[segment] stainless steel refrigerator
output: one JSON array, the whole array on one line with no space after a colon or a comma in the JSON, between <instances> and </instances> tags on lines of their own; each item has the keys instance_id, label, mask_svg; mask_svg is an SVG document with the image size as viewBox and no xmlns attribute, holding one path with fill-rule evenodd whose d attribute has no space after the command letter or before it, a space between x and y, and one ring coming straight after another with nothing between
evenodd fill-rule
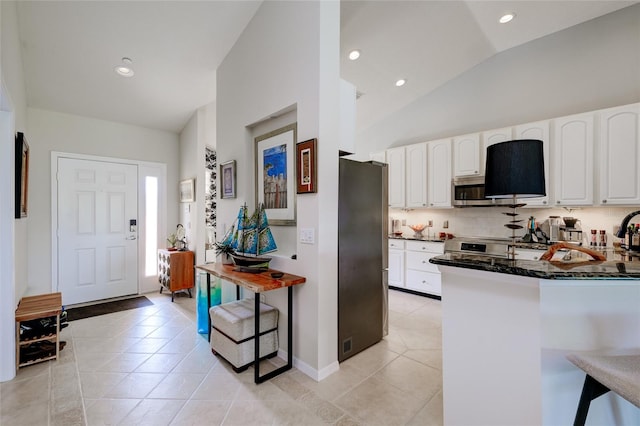
<instances>
[{"instance_id":1,"label":"stainless steel refrigerator","mask_svg":"<svg viewBox=\"0 0 640 426\"><path fill-rule=\"evenodd\" d=\"M375 162L359 162L340 158L339 169L338 281L338 361L343 361L380 341L388 331L388 284L387 277L388 199L387 168L386 164Z\"/></svg>"}]
</instances>

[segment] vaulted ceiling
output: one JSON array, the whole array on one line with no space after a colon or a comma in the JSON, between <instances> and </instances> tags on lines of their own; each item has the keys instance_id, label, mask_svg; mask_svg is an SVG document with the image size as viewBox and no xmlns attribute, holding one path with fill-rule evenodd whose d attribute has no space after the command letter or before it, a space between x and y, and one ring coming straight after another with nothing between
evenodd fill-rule
<instances>
[{"instance_id":1,"label":"vaulted ceiling","mask_svg":"<svg viewBox=\"0 0 640 426\"><path fill-rule=\"evenodd\" d=\"M196 109L215 100L216 69L260 6L261 1L53 1L18 1L18 21L28 106L98 118L179 133ZM357 129L362 129L435 89L499 52L630 5L637 1L342 1L341 7L341 73L343 78L355 84L359 93ZM131 59L135 75L129 79L119 76L113 71L124 56ZM516 12L516 18L509 24L498 24L498 18L505 12ZM361 50L361 57L356 61L347 60L347 53L353 49ZM400 78L405 78L408 84L399 88L393 84Z\"/></svg>"}]
</instances>

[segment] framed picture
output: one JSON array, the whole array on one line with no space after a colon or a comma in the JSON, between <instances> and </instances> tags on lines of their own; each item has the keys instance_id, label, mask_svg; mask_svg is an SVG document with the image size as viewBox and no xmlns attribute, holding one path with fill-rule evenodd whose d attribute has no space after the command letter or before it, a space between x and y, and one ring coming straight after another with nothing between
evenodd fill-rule
<instances>
[{"instance_id":1,"label":"framed picture","mask_svg":"<svg viewBox=\"0 0 640 426\"><path fill-rule=\"evenodd\" d=\"M221 164L220 169L221 189L222 187L221 195L221 199L236 198L236 160L232 160Z\"/></svg>"},{"instance_id":2,"label":"framed picture","mask_svg":"<svg viewBox=\"0 0 640 426\"><path fill-rule=\"evenodd\" d=\"M255 146L256 206L263 202L270 225L296 225L296 213L294 183L295 171L294 147L297 134L297 123L292 124L255 138Z\"/></svg>"},{"instance_id":3,"label":"framed picture","mask_svg":"<svg viewBox=\"0 0 640 426\"><path fill-rule=\"evenodd\" d=\"M315 138L302 142L296 144L296 179L297 193L313 193L317 192L316 152L316 144L317 140Z\"/></svg>"},{"instance_id":4,"label":"framed picture","mask_svg":"<svg viewBox=\"0 0 640 426\"><path fill-rule=\"evenodd\" d=\"M180 194L180 202L195 202L195 179L187 179L181 181L179 186Z\"/></svg>"},{"instance_id":5,"label":"framed picture","mask_svg":"<svg viewBox=\"0 0 640 426\"><path fill-rule=\"evenodd\" d=\"M15 218L20 218L27 217L28 209L29 154L29 146L22 132L17 132L15 139L15 143L16 147L15 152Z\"/></svg>"}]
</instances>

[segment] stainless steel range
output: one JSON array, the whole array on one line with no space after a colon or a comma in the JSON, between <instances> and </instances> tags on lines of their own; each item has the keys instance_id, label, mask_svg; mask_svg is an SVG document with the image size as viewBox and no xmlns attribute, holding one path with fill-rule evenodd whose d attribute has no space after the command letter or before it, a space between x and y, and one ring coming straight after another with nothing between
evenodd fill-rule
<instances>
[{"instance_id":1,"label":"stainless steel range","mask_svg":"<svg viewBox=\"0 0 640 426\"><path fill-rule=\"evenodd\" d=\"M458 237L444 241L444 253L456 253L466 255L472 255L493 258L508 258L508 253L511 243L511 239L505 239L485 237Z\"/></svg>"}]
</instances>

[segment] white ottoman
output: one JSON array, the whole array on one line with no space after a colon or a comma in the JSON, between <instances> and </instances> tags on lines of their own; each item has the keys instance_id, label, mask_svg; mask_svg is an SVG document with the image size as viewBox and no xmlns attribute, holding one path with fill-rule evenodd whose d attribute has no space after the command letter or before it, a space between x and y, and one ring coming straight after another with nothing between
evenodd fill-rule
<instances>
[{"instance_id":1,"label":"white ottoman","mask_svg":"<svg viewBox=\"0 0 640 426\"><path fill-rule=\"evenodd\" d=\"M218 354L230 363L236 372L243 371L254 362L254 354L255 350L254 337L255 318L254 313L255 300L250 299L241 300L214 306L209 309L212 324L210 345L214 354ZM278 345L278 309L260 302L260 359L271 357L277 355Z\"/></svg>"}]
</instances>

